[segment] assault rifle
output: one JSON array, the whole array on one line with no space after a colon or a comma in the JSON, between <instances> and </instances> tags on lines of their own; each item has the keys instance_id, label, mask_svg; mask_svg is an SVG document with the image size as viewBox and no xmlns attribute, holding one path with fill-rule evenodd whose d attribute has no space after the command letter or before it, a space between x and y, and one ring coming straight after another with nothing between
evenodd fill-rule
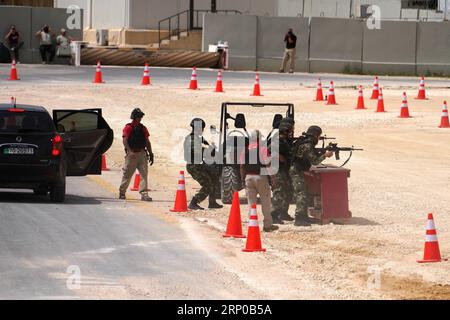
<instances>
[{"instance_id":1,"label":"assault rifle","mask_svg":"<svg viewBox=\"0 0 450 320\"><path fill-rule=\"evenodd\" d=\"M318 148L316 149L320 154L324 154L325 152L330 151L334 152L336 160L340 160L340 152L342 151L346 152L350 152L349 158L345 161L342 167L346 165L352 157L353 151L365 151L362 149L358 149L353 147L339 147L337 143L328 143L330 144L326 147L322 148Z\"/></svg>"}]
</instances>

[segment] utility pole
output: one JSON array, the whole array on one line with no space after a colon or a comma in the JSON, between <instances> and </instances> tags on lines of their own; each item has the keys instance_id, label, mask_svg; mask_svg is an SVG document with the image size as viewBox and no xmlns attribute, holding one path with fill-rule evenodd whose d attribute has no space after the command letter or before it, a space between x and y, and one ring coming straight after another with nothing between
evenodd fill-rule
<instances>
[{"instance_id":1,"label":"utility pole","mask_svg":"<svg viewBox=\"0 0 450 320\"><path fill-rule=\"evenodd\" d=\"M192 30L194 29L194 0L190 0L189 3L189 29Z\"/></svg>"}]
</instances>

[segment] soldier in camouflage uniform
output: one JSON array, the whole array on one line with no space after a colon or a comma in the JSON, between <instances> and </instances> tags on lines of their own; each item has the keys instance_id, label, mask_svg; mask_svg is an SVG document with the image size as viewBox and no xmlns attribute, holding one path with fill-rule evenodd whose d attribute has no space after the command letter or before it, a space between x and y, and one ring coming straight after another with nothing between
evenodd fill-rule
<instances>
[{"instance_id":1,"label":"soldier in camouflage uniform","mask_svg":"<svg viewBox=\"0 0 450 320\"><path fill-rule=\"evenodd\" d=\"M315 150L315 147L318 143L323 130L317 126L311 126L308 130L305 135L296 142L293 148L293 155L292 164L290 168L290 175L293 183L294 191L294 199L296 204L295 219L294 226L310 226L311 222L307 214L307 200L308 198L306 186L304 172L309 171L312 165L317 165L324 161L325 159L333 156L334 152L328 151L321 155Z\"/></svg>"},{"instance_id":2,"label":"soldier in camouflage uniform","mask_svg":"<svg viewBox=\"0 0 450 320\"><path fill-rule=\"evenodd\" d=\"M279 155L273 154L271 156L279 156L279 162L280 164L279 169L276 175L272 177L272 189L273 195L271 213L274 224L284 224L284 221L291 221L295 220L288 214L289 207L293 197L293 190L292 181L289 172L291 161L291 151L293 142L294 128L295 121L290 118L285 118L280 122L279 129Z\"/></svg>"},{"instance_id":3,"label":"soldier in camouflage uniform","mask_svg":"<svg viewBox=\"0 0 450 320\"><path fill-rule=\"evenodd\" d=\"M201 188L192 199L188 207L190 210L205 210L198 204L209 197L209 209L219 209L224 207L218 204L215 197L215 189L218 182L218 177L212 174L211 170L208 169L208 165L204 163L204 154L206 147L204 146L209 146L208 142L204 139L202 135L205 128L205 123L202 119L196 118L191 121L192 132L185 138L184 145L184 156L187 163L186 167L188 172L192 177L195 180L200 184Z\"/></svg>"}]
</instances>

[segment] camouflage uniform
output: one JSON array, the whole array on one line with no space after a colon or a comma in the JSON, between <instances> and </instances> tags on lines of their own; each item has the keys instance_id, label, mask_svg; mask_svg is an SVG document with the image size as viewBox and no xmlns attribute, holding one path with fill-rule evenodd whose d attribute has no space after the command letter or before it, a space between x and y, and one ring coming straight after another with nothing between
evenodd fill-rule
<instances>
[{"instance_id":1,"label":"camouflage uniform","mask_svg":"<svg viewBox=\"0 0 450 320\"><path fill-rule=\"evenodd\" d=\"M296 165L295 161L300 159L305 160L312 165L317 165L325 160L325 155L319 155L315 149L314 144L312 140L307 140L299 145L297 148L294 148L293 161L289 172L292 180L294 191L294 200L296 204L296 209L295 213L296 219L307 219L307 202L308 198L305 179L304 171Z\"/></svg>"},{"instance_id":2,"label":"camouflage uniform","mask_svg":"<svg viewBox=\"0 0 450 320\"><path fill-rule=\"evenodd\" d=\"M196 203L200 203L209 196L210 200L215 199L215 190L217 183L217 177L211 174L211 171L207 164L203 163L203 154L205 141L202 136L192 133L186 137L184 143L186 167L187 171L192 177L195 180L200 184L201 188L195 195L193 199Z\"/></svg>"},{"instance_id":3,"label":"camouflage uniform","mask_svg":"<svg viewBox=\"0 0 450 320\"><path fill-rule=\"evenodd\" d=\"M284 158L288 160L288 163L281 163L280 161L280 166L278 172L274 177L272 188L273 196L271 213L272 217L280 217L280 215L288 215L289 206L292 200L293 194L293 189L292 182L291 178L289 174L290 160L291 156L290 154L290 150L292 146L288 139L281 135L279 140L280 148L279 152Z\"/></svg>"}]
</instances>

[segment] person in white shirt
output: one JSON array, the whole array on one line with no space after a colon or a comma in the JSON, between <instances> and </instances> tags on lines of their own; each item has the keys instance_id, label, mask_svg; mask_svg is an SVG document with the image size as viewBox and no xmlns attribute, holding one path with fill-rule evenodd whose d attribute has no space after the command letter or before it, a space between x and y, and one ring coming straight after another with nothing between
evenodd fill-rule
<instances>
[{"instance_id":1,"label":"person in white shirt","mask_svg":"<svg viewBox=\"0 0 450 320\"><path fill-rule=\"evenodd\" d=\"M55 51L53 46L52 39L55 35L50 32L50 27L46 24L42 29L37 32L36 35L40 40L40 48L39 48L43 64L47 64L53 62L54 57L55 55Z\"/></svg>"}]
</instances>

